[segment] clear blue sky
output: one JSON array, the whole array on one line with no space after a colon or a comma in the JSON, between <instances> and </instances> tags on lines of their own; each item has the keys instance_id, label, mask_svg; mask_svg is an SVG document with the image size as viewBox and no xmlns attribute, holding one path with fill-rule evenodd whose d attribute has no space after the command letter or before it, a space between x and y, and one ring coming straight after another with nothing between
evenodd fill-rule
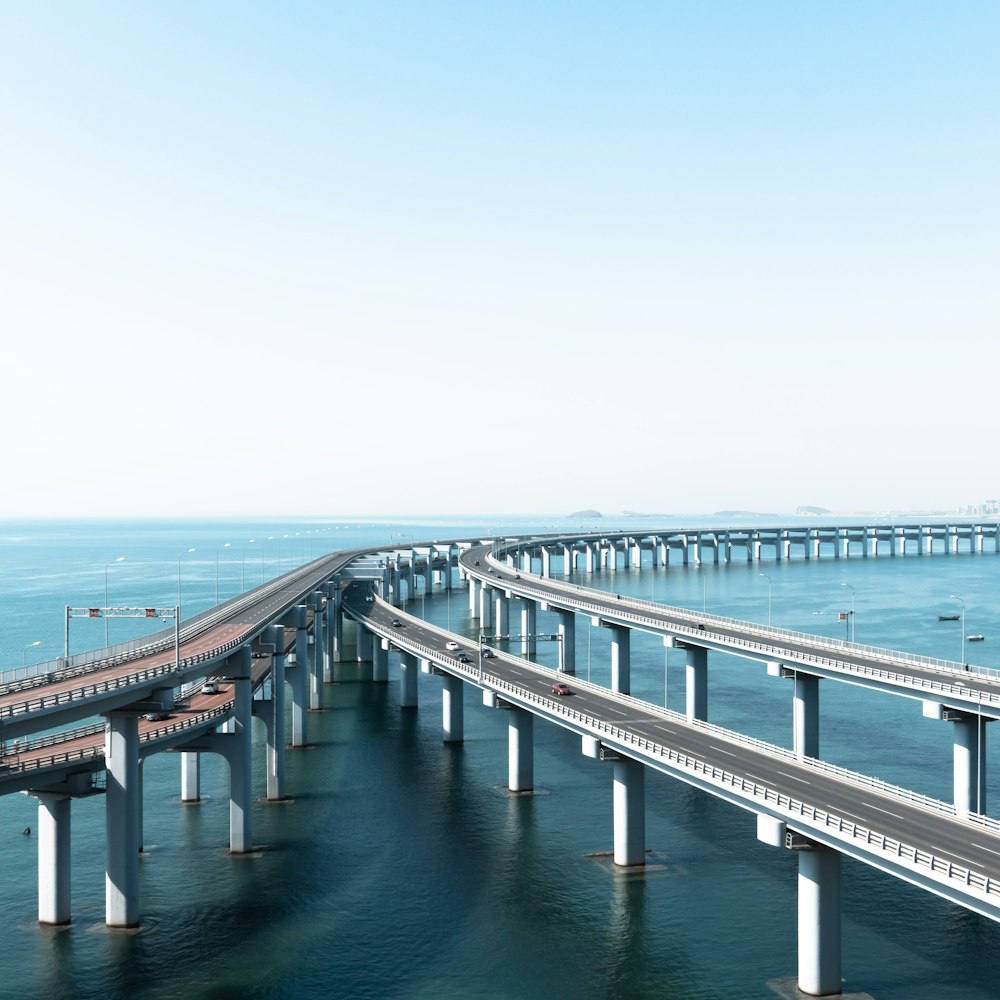
<instances>
[{"instance_id":1,"label":"clear blue sky","mask_svg":"<svg viewBox=\"0 0 1000 1000\"><path fill-rule=\"evenodd\" d=\"M473 3L0 2L0 357L3 373L0 514L566 513L581 508L698 513L730 508L785 512L809 503L837 510L950 509L1000 494L994 451L1000 304L1000 4L990 3Z\"/></svg>"}]
</instances>

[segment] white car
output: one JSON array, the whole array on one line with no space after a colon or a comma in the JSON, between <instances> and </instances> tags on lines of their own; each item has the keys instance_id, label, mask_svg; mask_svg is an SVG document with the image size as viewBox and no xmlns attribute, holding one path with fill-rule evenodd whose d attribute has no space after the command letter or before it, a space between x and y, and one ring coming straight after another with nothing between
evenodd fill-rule
<instances>
[{"instance_id":1,"label":"white car","mask_svg":"<svg viewBox=\"0 0 1000 1000\"><path fill-rule=\"evenodd\" d=\"M459 644L454 641L448 641L445 648L450 651L459 650Z\"/></svg>"},{"instance_id":2,"label":"white car","mask_svg":"<svg viewBox=\"0 0 1000 1000\"><path fill-rule=\"evenodd\" d=\"M220 689L218 683L214 681L207 681L202 685L201 692L203 694L218 694Z\"/></svg>"}]
</instances>

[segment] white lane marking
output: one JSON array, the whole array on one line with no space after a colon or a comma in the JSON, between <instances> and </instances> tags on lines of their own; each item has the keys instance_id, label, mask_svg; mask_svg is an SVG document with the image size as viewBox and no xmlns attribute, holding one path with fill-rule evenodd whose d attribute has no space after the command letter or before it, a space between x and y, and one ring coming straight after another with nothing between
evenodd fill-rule
<instances>
[{"instance_id":1,"label":"white lane marking","mask_svg":"<svg viewBox=\"0 0 1000 1000\"><path fill-rule=\"evenodd\" d=\"M724 749L714 745L710 745L712 749L736 758L737 754Z\"/></svg>"},{"instance_id":2,"label":"white lane marking","mask_svg":"<svg viewBox=\"0 0 1000 1000\"><path fill-rule=\"evenodd\" d=\"M673 735L677 735L676 731L664 726L655 724L651 727Z\"/></svg>"},{"instance_id":3,"label":"white lane marking","mask_svg":"<svg viewBox=\"0 0 1000 1000\"><path fill-rule=\"evenodd\" d=\"M986 851L995 855L1000 856L1000 852L993 850L982 845L977 844L973 842L970 842L970 846Z\"/></svg>"},{"instance_id":4,"label":"white lane marking","mask_svg":"<svg viewBox=\"0 0 1000 1000\"><path fill-rule=\"evenodd\" d=\"M862 801L862 804L877 811L884 813L898 819L904 819L904 817L899 814L890 811L870 803Z\"/></svg>"},{"instance_id":5,"label":"white lane marking","mask_svg":"<svg viewBox=\"0 0 1000 1000\"><path fill-rule=\"evenodd\" d=\"M606 710L625 717L628 713L622 710L616 709L610 706L606 706Z\"/></svg>"},{"instance_id":6,"label":"white lane marking","mask_svg":"<svg viewBox=\"0 0 1000 1000\"><path fill-rule=\"evenodd\" d=\"M776 772L786 777L801 782L799 783L810 784L812 783L806 779L801 778L797 776L780 771Z\"/></svg>"}]
</instances>

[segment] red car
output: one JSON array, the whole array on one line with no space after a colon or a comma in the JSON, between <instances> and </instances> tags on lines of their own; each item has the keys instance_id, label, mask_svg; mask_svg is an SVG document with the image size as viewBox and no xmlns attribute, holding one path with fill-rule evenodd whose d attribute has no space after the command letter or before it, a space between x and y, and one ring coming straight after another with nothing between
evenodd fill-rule
<instances>
[{"instance_id":1,"label":"red car","mask_svg":"<svg viewBox=\"0 0 1000 1000\"><path fill-rule=\"evenodd\" d=\"M557 682L553 684L551 689L553 694L558 696L571 695L571 690L567 684L561 682Z\"/></svg>"}]
</instances>

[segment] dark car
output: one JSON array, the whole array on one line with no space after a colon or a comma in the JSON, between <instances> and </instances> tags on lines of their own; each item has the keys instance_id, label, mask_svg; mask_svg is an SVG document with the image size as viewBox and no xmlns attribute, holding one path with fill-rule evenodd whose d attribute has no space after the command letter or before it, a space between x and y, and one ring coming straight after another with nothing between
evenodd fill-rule
<instances>
[{"instance_id":1,"label":"dark car","mask_svg":"<svg viewBox=\"0 0 1000 1000\"><path fill-rule=\"evenodd\" d=\"M170 718L170 713L161 711L162 712L156 712L146 713L144 717L146 721L163 721Z\"/></svg>"},{"instance_id":2,"label":"dark car","mask_svg":"<svg viewBox=\"0 0 1000 1000\"><path fill-rule=\"evenodd\" d=\"M457 654L457 658L460 662L467 663L471 662L470 658L465 652L461 652Z\"/></svg>"},{"instance_id":3,"label":"dark car","mask_svg":"<svg viewBox=\"0 0 1000 1000\"><path fill-rule=\"evenodd\" d=\"M482 650L482 656L485 658L495 658L495 652L491 648L485 647Z\"/></svg>"},{"instance_id":4,"label":"dark car","mask_svg":"<svg viewBox=\"0 0 1000 1000\"><path fill-rule=\"evenodd\" d=\"M401 621L397 618L393 618L390 624L392 627L397 628L402 627Z\"/></svg>"},{"instance_id":5,"label":"dark car","mask_svg":"<svg viewBox=\"0 0 1000 1000\"><path fill-rule=\"evenodd\" d=\"M572 694L571 690L567 684L561 682L557 682L553 684L551 689L553 694L559 696L563 696Z\"/></svg>"}]
</instances>

